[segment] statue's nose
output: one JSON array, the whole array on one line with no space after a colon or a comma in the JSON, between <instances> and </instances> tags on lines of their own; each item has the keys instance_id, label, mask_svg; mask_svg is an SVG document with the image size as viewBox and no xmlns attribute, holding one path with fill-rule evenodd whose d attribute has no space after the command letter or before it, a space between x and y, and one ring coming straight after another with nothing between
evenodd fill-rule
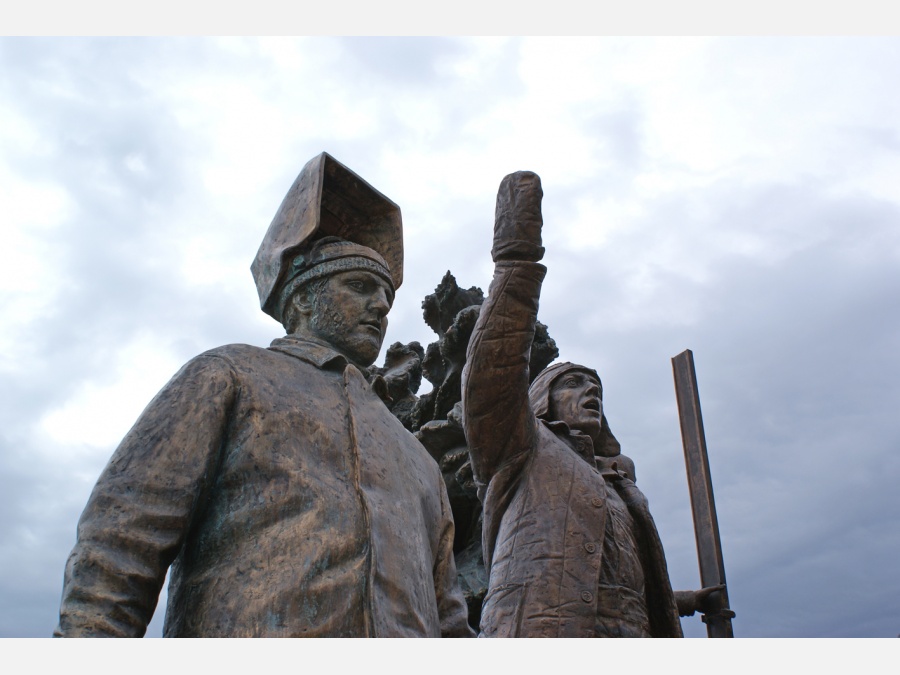
<instances>
[{"instance_id":1,"label":"statue's nose","mask_svg":"<svg viewBox=\"0 0 900 675\"><path fill-rule=\"evenodd\" d=\"M372 297L369 304L370 308L377 310L381 317L385 316L388 312L390 308L390 304L388 300L387 292L384 288L379 288Z\"/></svg>"}]
</instances>

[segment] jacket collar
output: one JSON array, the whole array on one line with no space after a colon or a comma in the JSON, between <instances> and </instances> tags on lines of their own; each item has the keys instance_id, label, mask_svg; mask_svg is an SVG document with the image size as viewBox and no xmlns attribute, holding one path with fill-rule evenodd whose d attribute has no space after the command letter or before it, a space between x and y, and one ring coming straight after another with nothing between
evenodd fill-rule
<instances>
[{"instance_id":1,"label":"jacket collar","mask_svg":"<svg viewBox=\"0 0 900 675\"><path fill-rule=\"evenodd\" d=\"M369 369L361 368L354 364L342 354L330 347L313 342L291 335L272 341L269 349L287 354L300 359L313 365L322 370L330 370L343 371L349 364L358 369L378 396L389 405L392 401L387 383L381 375L372 373Z\"/></svg>"},{"instance_id":2,"label":"jacket collar","mask_svg":"<svg viewBox=\"0 0 900 675\"><path fill-rule=\"evenodd\" d=\"M332 348L291 335L276 339L270 345L269 350L278 351L295 357L314 365L320 369L335 369L342 370L347 365L351 363L346 357Z\"/></svg>"},{"instance_id":3,"label":"jacket collar","mask_svg":"<svg viewBox=\"0 0 900 675\"><path fill-rule=\"evenodd\" d=\"M548 421L541 419L541 422L558 437L562 439L576 454L589 463L592 467L596 466L594 455L594 445L591 437L577 430L571 430L565 422L557 421Z\"/></svg>"}]
</instances>

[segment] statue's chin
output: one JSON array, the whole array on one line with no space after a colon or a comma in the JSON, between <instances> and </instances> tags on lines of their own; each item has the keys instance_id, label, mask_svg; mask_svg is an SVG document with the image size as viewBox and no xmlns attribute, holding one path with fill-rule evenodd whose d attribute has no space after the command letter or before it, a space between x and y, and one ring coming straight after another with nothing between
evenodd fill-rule
<instances>
[{"instance_id":1,"label":"statue's chin","mask_svg":"<svg viewBox=\"0 0 900 675\"><path fill-rule=\"evenodd\" d=\"M351 334L342 333L337 330L298 330L295 335L329 347L339 352L356 365L367 368L373 364L377 358L384 338L373 333Z\"/></svg>"},{"instance_id":2,"label":"statue's chin","mask_svg":"<svg viewBox=\"0 0 900 675\"><path fill-rule=\"evenodd\" d=\"M345 356L355 364L366 368L374 364L380 351L381 345L381 341L360 340L361 341L339 347L338 348Z\"/></svg>"},{"instance_id":3,"label":"statue's chin","mask_svg":"<svg viewBox=\"0 0 900 675\"><path fill-rule=\"evenodd\" d=\"M599 438L601 430L601 424L590 420L591 421L584 422L574 425L570 425L570 428L576 429L582 433L590 437L594 442L596 444Z\"/></svg>"}]
</instances>

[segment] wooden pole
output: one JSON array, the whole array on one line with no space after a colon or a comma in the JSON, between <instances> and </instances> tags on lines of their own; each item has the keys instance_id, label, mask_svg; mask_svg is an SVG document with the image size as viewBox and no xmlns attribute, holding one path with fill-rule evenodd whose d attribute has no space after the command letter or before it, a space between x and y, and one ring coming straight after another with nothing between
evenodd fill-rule
<instances>
[{"instance_id":1,"label":"wooden pole","mask_svg":"<svg viewBox=\"0 0 900 675\"><path fill-rule=\"evenodd\" d=\"M691 350L686 350L672 359L678 408L692 509L702 588L726 583L723 559L701 412L693 356ZM735 615L730 609L726 588L710 596L710 600L718 608L703 615L702 619L707 625L708 638L733 637L732 619Z\"/></svg>"}]
</instances>

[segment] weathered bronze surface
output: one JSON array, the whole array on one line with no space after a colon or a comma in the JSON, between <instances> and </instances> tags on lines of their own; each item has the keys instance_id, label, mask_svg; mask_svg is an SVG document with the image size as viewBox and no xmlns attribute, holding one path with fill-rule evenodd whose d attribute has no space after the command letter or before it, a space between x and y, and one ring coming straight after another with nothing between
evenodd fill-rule
<instances>
[{"instance_id":1,"label":"weathered bronze surface","mask_svg":"<svg viewBox=\"0 0 900 675\"><path fill-rule=\"evenodd\" d=\"M464 426L475 481L484 506L483 548L491 579L482 610L481 627L484 636L555 637L682 636L678 607L669 581L663 549L645 498L634 482L634 464L622 455L603 413L601 380L592 369L569 363L555 364L540 374L529 387L529 353L534 335L540 290L546 268L537 262L543 257L540 178L528 171L506 176L498 193L492 254L495 264L495 275L473 332L463 373ZM710 594L710 589L685 593L681 601L687 613Z\"/></svg>"},{"instance_id":2,"label":"weathered bronze surface","mask_svg":"<svg viewBox=\"0 0 900 675\"><path fill-rule=\"evenodd\" d=\"M263 309L284 323L287 334L266 348L231 344L206 352L187 363L150 403L124 439L100 477L78 525L78 539L66 566L58 636L142 636L154 611L167 570L172 566L165 636L471 636L452 553L455 529L441 471L425 449L381 401L403 377L386 378L367 372L381 346L394 291L401 281L402 245L399 208L324 152L304 167L269 229L252 268Z\"/></svg>"},{"instance_id":3,"label":"weathered bronze surface","mask_svg":"<svg viewBox=\"0 0 900 675\"><path fill-rule=\"evenodd\" d=\"M686 350L672 359L673 370L691 502L702 585L706 587L718 587L717 592L712 593L708 601L709 606L703 617L709 638L733 638L732 619L734 615L729 606L721 544L714 498L694 363L691 350Z\"/></svg>"},{"instance_id":4,"label":"weathered bronze surface","mask_svg":"<svg viewBox=\"0 0 900 675\"><path fill-rule=\"evenodd\" d=\"M470 626L479 626L482 602L487 591L488 581L482 550L482 508L478 498L462 424L461 399L461 377L468 345L484 296L480 288L462 289L448 270L433 294L427 295L422 304L424 320L439 338L424 350L415 342L404 345L395 342L388 350L384 367L375 369L388 383L392 398L389 406L407 428L412 430L440 466L448 493L456 529L454 548L460 586L468 606ZM537 322L530 355L530 373L540 373L558 354L558 350L545 325ZM430 392L420 397L416 396L423 374L433 387Z\"/></svg>"},{"instance_id":5,"label":"weathered bronze surface","mask_svg":"<svg viewBox=\"0 0 900 675\"><path fill-rule=\"evenodd\" d=\"M424 321L439 337L424 350L416 341L408 344L394 343L388 350L384 366L369 368L386 379L391 397L387 404L405 427L413 431L440 466L448 493L456 530L454 549L460 586L468 606L470 626L479 626L483 601L488 589L488 573L485 567L482 540L483 514L463 428L460 384L468 345L485 296L479 287L461 288L448 270L433 294L427 295L422 304ZM603 415L600 438L594 443L595 461L602 472L614 469L636 482L634 461L620 453L620 447ZM544 368L560 354L545 325L537 320L529 357L529 379L555 370ZM675 600L680 616L691 616L698 610L714 613L719 596L711 597L716 591L724 590L724 585L712 584L698 591L674 591ZM416 396L423 374L433 386L432 391L420 397ZM535 410L541 410L540 395Z\"/></svg>"}]
</instances>

